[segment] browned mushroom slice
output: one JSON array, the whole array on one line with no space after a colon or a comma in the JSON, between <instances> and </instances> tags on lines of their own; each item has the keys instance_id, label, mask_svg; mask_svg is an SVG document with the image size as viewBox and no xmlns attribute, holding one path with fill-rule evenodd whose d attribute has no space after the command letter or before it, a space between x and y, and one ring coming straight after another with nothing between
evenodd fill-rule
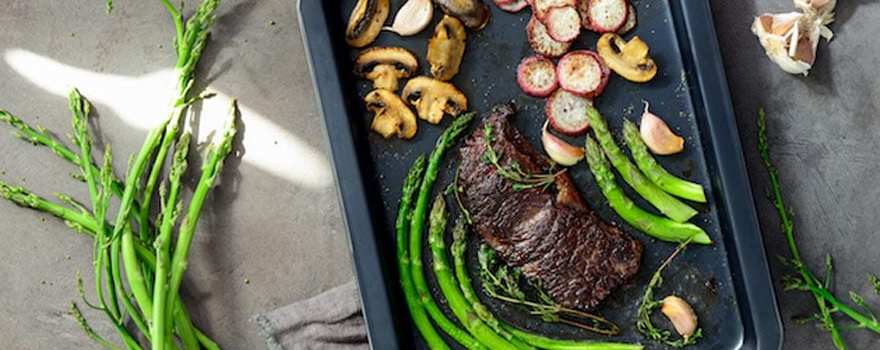
<instances>
[{"instance_id":1,"label":"browned mushroom slice","mask_svg":"<svg viewBox=\"0 0 880 350\"><path fill-rule=\"evenodd\" d=\"M385 89L393 92L398 90L400 79L411 77L418 69L418 61L414 54L404 48L396 47L376 47L365 50L359 54L355 61L354 71L356 75L372 81L376 89Z\"/></svg>"},{"instance_id":2,"label":"browned mushroom slice","mask_svg":"<svg viewBox=\"0 0 880 350\"><path fill-rule=\"evenodd\" d=\"M649 55L649 46L637 36L633 37L629 42L626 41L618 35L613 33L605 33L600 38L597 44L597 51L609 68L626 79L633 82L646 82L652 80L656 74L658 69L654 61Z\"/></svg>"},{"instance_id":3,"label":"browned mushroom slice","mask_svg":"<svg viewBox=\"0 0 880 350\"><path fill-rule=\"evenodd\" d=\"M466 31L461 21L453 17L446 15L437 25L433 36L429 41L427 53L427 59L431 66L431 72L434 77L440 80L446 81L450 80L458 73L464 54L467 36Z\"/></svg>"},{"instance_id":4,"label":"browned mushroom slice","mask_svg":"<svg viewBox=\"0 0 880 350\"><path fill-rule=\"evenodd\" d=\"M403 139L409 139L415 136L417 129L417 122L416 117L404 101L393 92L383 89L376 89L369 93L365 98L366 105L367 109L375 114L374 118L371 124L371 129L377 132L386 138L390 138L395 135Z\"/></svg>"},{"instance_id":5,"label":"browned mushroom slice","mask_svg":"<svg viewBox=\"0 0 880 350\"><path fill-rule=\"evenodd\" d=\"M346 41L350 46L358 48L366 46L373 42L380 32L390 12L390 0L359 0L351 14L346 32Z\"/></svg>"},{"instance_id":6,"label":"browned mushroom slice","mask_svg":"<svg viewBox=\"0 0 880 350\"><path fill-rule=\"evenodd\" d=\"M443 11L447 14L455 17L461 20L469 28L480 30L487 25L490 17L490 12L488 7L479 0L434 0L434 3L440 6Z\"/></svg>"},{"instance_id":7,"label":"browned mushroom slice","mask_svg":"<svg viewBox=\"0 0 880 350\"><path fill-rule=\"evenodd\" d=\"M457 88L452 84L428 77L422 76L411 79L404 88L402 93L403 99L415 107L418 117L433 124L438 124L442 119L444 115L457 116L467 110L467 97Z\"/></svg>"}]
</instances>

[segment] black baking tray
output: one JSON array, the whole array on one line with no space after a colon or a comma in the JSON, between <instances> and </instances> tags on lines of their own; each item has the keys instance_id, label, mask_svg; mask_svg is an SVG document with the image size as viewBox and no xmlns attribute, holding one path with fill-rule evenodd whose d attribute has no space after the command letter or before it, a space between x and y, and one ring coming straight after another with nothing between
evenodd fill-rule
<instances>
[{"instance_id":1,"label":"black baking tray","mask_svg":"<svg viewBox=\"0 0 880 350\"><path fill-rule=\"evenodd\" d=\"M705 337L694 349L781 349L782 328L748 178L708 0L634 1L640 23L634 32L648 42L661 73L649 84L635 85L614 77L597 103L613 130L619 130L624 116L638 120L644 100L686 139L686 153L660 160L669 170L703 184L708 190L709 204L698 207L700 214L692 221L705 228L716 243L709 247L692 246L668 269L659 295L674 293L687 296L696 308ZM371 344L374 349L413 349L424 348L413 328L399 287L393 225L402 182L409 165L420 154L428 153L448 120L439 127L420 122L418 135L411 141L385 140L369 130L370 115L363 108L362 98L370 87L350 73L355 52L344 43L344 29L355 0L332 1L300 0L299 5L300 22L332 154L334 169L360 288ZM484 113L495 103L513 101L520 108L514 124L539 148L538 132L543 121L543 101L524 96L515 82L515 68L522 57L532 54L525 39L525 28L530 16L528 9L518 14L506 14L490 4L492 15L491 23L482 31L469 33L468 46L461 73L452 81L469 96L471 110ZM642 339L634 329L635 310L648 279L661 260L674 249L674 245L653 240L623 224L622 228L646 244L642 267L636 278L615 293L596 310L622 326L621 336L604 338L565 326L548 325L516 308L483 298L499 317L525 328L556 337L642 342L649 348L659 348ZM570 168L572 177L588 202L605 220L620 223L619 218L608 208L585 165ZM423 63L430 29L414 37L402 38L386 32L374 44L409 47ZM594 48L597 34L582 34L575 47ZM449 170L439 178L437 188L448 182ZM458 152L450 152L446 164L454 162ZM391 1L394 12L404 1Z\"/></svg>"}]
</instances>

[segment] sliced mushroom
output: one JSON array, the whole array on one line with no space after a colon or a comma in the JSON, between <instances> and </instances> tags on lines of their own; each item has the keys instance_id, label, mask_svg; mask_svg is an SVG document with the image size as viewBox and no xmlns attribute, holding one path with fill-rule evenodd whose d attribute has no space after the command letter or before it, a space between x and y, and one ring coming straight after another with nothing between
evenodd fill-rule
<instances>
[{"instance_id":1,"label":"sliced mushroom","mask_svg":"<svg viewBox=\"0 0 880 350\"><path fill-rule=\"evenodd\" d=\"M434 77L440 80L447 81L452 79L459 71L460 65L462 61L465 49L467 36L466 31L461 21L451 16L446 15L437 25L433 36L429 41L427 53L427 59L431 66L431 72Z\"/></svg>"},{"instance_id":2,"label":"sliced mushroom","mask_svg":"<svg viewBox=\"0 0 880 350\"><path fill-rule=\"evenodd\" d=\"M654 61L649 55L649 46L637 36L634 37L628 42L615 33L606 33L601 36L597 44L597 51L609 68L629 81L642 83L652 80L657 72L658 68Z\"/></svg>"},{"instance_id":3,"label":"sliced mushroom","mask_svg":"<svg viewBox=\"0 0 880 350\"><path fill-rule=\"evenodd\" d=\"M404 88L402 93L403 99L415 107L418 115L422 119L434 124L438 124L442 119L444 115L450 115L454 117L467 110L467 98L461 91L452 84L428 77L422 76L411 79Z\"/></svg>"},{"instance_id":4,"label":"sliced mushroom","mask_svg":"<svg viewBox=\"0 0 880 350\"><path fill-rule=\"evenodd\" d=\"M432 0L447 14L453 16L461 20L469 28L478 30L484 28L488 23L490 16L489 8L479 0Z\"/></svg>"},{"instance_id":5,"label":"sliced mushroom","mask_svg":"<svg viewBox=\"0 0 880 350\"><path fill-rule=\"evenodd\" d=\"M371 124L371 129L377 132L386 138L390 138L395 135L403 139L409 139L415 136L417 129L417 123L416 116L401 98L391 91L383 89L376 89L369 93L365 98L366 108L375 114L374 118Z\"/></svg>"},{"instance_id":6,"label":"sliced mushroom","mask_svg":"<svg viewBox=\"0 0 880 350\"><path fill-rule=\"evenodd\" d=\"M346 41L350 46L358 48L364 47L372 43L379 34L390 12L390 0L359 0L351 14L346 32Z\"/></svg>"},{"instance_id":7,"label":"sliced mushroom","mask_svg":"<svg viewBox=\"0 0 880 350\"><path fill-rule=\"evenodd\" d=\"M406 49L398 47L375 47L362 51L355 60L354 72L359 76L372 81L376 89L385 89L394 92L398 90L400 79L411 77L418 69L418 61L416 57L413 53Z\"/></svg>"}]
</instances>

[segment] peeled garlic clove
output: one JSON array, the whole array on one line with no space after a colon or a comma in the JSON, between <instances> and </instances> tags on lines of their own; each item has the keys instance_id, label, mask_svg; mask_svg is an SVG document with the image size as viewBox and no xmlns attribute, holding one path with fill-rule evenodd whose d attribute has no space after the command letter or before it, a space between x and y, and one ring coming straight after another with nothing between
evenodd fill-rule
<instances>
[{"instance_id":1,"label":"peeled garlic clove","mask_svg":"<svg viewBox=\"0 0 880 350\"><path fill-rule=\"evenodd\" d=\"M549 122L545 122L542 133L542 143L545 151L555 163L565 166L573 166L585 157L585 149L573 146L549 132L547 127Z\"/></svg>"},{"instance_id":2,"label":"peeled garlic clove","mask_svg":"<svg viewBox=\"0 0 880 350\"><path fill-rule=\"evenodd\" d=\"M679 334L686 340L695 333L698 325L697 317L692 307L683 299L674 295L663 298L661 312L670 320L678 334Z\"/></svg>"},{"instance_id":3,"label":"peeled garlic clove","mask_svg":"<svg viewBox=\"0 0 880 350\"><path fill-rule=\"evenodd\" d=\"M641 118L640 133L641 137L652 153L659 155L669 155L681 152L684 147L684 139L674 133L662 119L649 111L649 105L645 101L645 110Z\"/></svg>"},{"instance_id":4,"label":"peeled garlic clove","mask_svg":"<svg viewBox=\"0 0 880 350\"><path fill-rule=\"evenodd\" d=\"M402 36L409 36L417 34L426 28L430 22L433 16L433 5L431 0L409 0L399 9L391 26L384 29L394 32Z\"/></svg>"}]
</instances>

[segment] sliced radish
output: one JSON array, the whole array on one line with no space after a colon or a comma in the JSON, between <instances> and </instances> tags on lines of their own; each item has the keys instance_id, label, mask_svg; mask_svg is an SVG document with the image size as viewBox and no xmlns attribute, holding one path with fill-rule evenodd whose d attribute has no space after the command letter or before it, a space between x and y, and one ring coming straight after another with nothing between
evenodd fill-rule
<instances>
[{"instance_id":1,"label":"sliced radish","mask_svg":"<svg viewBox=\"0 0 880 350\"><path fill-rule=\"evenodd\" d=\"M556 40L562 42L569 42L575 40L580 33L581 27L581 18L576 8L572 6L565 6L563 7L556 7L549 10L544 21L547 27L549 35Z\"/></svg>"},{"instance_id":2,"label":"sliced radish","mask_svg":"<svg viewBox=\"0 0 880 350\"><path fill-rule=\"evenodd\" d=\"M579 6L584 27L590 30L600 33L611 32L615 32L625 25L628 15L629 6L626 0L582 0Z\"/></svg>"},{"instance_id":3,"label":"sliced radish","mask_svg":"<svg viewBox=\"0 0 880 350\"><path fill-rule=\"evenodd\" d=\"M624 34L630 31L636 27L637 23L637 16L636 11L633 5L629 3L628 8L627 19L625 23L617 32L619 34Z\"/></svg>"},{"instance_id":4,"label":"sliced radish","mask_svg":"<svg viewBox=\"0 0 880 350\"><path fill-rule=\"evenodd\" d=\"M550 9L558 7L575 6L577 5L578 0L532 0L533 4L532 3L533 11L534 15L543 21L548 13Z\"/></svg>"},{"instance_id":5,"label":"sliced radish","mask_svg":"<svg viewBox=\"0 0 880 350\"><path fill-rule=\"evenodd\" d=\"M583 134L588 129L589 125L587 114L587 107L592 106L592 101L588 98L576 95L562 89L558 89L547 101L545 107L545 113L550 123L554 129L564 134L572 136L577 136Z\"/></svg>"},{"instance_id":6,"label":"sliced radish","mask_svg":"<svg viewBox=\"0 0 880 350\"><path fill-rule=\"evenodd\" d=\"M504 11L514 13L518 12L525 8L529 6L529 2L526 0L494 0L497 7Z\"/></svg>"},{"instance_id":7,"label":"sliced radish","mask_svg":"<svg viewBox=\"0 0 880 350\"><path fill-rule=\"evenodd\" d=\"M544 97L548 96L558 88L558 83L555 64L545 57L536 55L524 59L519 65L517 71L517 82L523 91L530 96L539 97Z\"/></svg>"},{"instance_id":8,"label":"sliced radish","mask_svg":"<svg viewBox=\"0 0 880 350\"><path fill-rule=\"evenodd\" d=\"M557 74L561 88L574 94L589 98L593 98L601 94L607 84L609 78L610 72L601 57L592 51L584 50L579 50L570 52L560 59L557 66Z\"/></svg>"},{"instance_id":9,"label":"sliced radish","mask_svg":"<svg viewBox=\"0 0 880 350\"><path fill-rule=\"evenodd\" d=\"M557 41L550 36L545 25L538 20L534 15L529 22L527 32L529 44L535 52L541 55L549 57L558 57L566 53L571 46L571 42L563 42Z\"/></svg>"}]
</instances>

